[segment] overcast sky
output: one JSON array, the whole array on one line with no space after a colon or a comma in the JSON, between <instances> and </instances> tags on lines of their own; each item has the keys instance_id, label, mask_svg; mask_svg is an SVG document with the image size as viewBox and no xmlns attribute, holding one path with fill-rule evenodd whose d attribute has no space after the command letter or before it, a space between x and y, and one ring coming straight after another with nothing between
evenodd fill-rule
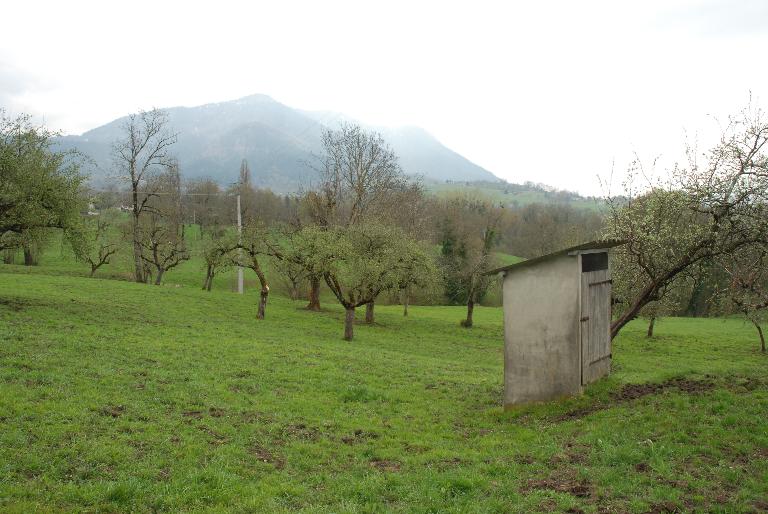
<instances>
[{"instance_id":1,"label":"overcast sky","mask_svg":"<svg viewBox=\"0 0 768 514\"><path fill-rule=\"evenodd\" d=\"M754 101L768 108L768 68L763 53L768 46L768 0L600 2L575 1L507 2L397 1L166 2L9 1L4 5L0 53L0 105L13 113L30 112L52 127L75 135L138 109L225 101L260 92L295 108L338 111L372 124L421 126L456 151L510 182L535 181L594 195L603 192L596 178L624 169L635 151L646 161L661 154L661 167L679 156L685 130L706 140L716 128L714 117L723 119L746 104L751 90Z\"/></svg>"}]
</instances>

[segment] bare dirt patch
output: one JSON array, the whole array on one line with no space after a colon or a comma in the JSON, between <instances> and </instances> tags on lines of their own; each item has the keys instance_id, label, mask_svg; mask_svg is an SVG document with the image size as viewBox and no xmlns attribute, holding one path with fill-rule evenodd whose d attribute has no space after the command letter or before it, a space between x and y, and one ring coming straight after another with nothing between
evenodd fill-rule
<instances>
[{"instance_id":1,"label":"bare dirt patch","mask_svg":"<svg viewBox=\"0 0 768 514\"><path fill-rule=\"evenodd\" d=\"M519 464L529 465L534 464L535 460L532 456L528 455L518 455L514 457L514 461Z\"/></svg>"},{"instance_id":2,"label":"bare dirt patch","mask_svg":"<svg viewBox=\"0 0 768 514\"><path fill-rule=\"evenodd\" d=\"M627 384L611 395L611 403L596 402L592 404L572 410L558 417L555 421L567 421L582 418L595 412L609 408L617 404L634 400L651 395L661 394L668 390L676 390L683 393L692 394L699 394L713 390L716 384L710 379L697 380L678 377L658 383Z\"/></svg>"},{"instance_id":3,"label":"bare dirt patch","mask_svg":"<svg viewBox=\"0 0 768 514\"><path fill-rule=\"evenodd\" d=\"M660 503L652 504L646 514L655 514L678 513L683 511L675 504L671 502L664 502Z\"/></svg>"},{"instance_id":4,"label":"bare dirt patch","mask_svg":"<svg viewBox=\"0 0 768 514\"><path fill-rule=\"evenodd\" d=\"M273 423L274 421L274 417L268 414L262 412L254 411L241 411L239 415L241 422L246 424Z\"/></svg>"},{"instance_id":5,"label":"bare dirt patch","mask_svg":"<svg viewBox=\"0 0 768 514\"><path fill-rule=\"evenodd\" d=\"M453 458L438 460L440 461L435 462L435 465L438 470L443 471L461 466L465 461L458 457L453 457Z\"/></svg>"},{"instance_id":6,"label":"bare dirt patch","mask_svg":"<svg viewBox=\"0 0 768 514\"><path fill-rule=\"evenodd\" d=\"M0 298L0 306L6 307L15 312L19 312L27 308L39 306L40 307L53 306L54 304L42 301L37 301L30 299L18 297L6 297L4 298Z\"/></svg>"},{"instance_id":7,"label":"bare dirt patch","mask_svg":"<svg viewBox=\"0 0 768 514\"><path fill-rule=\"evenodd\" d=\"M213 417L217 418L222 417L226 415L226 411L224 409L213 406L209 408L209 414Z\"/></svg>"},{"instance_id":8,"label":"bare dirt patch","mask_svg":"<svg viewBox=\"0 0 768 514\"><path fill-rule=\"evenodd\" d=\"M123 405L119 405L115 406L111 405L110 406L106 406L101 409L100 412L102 415L111 417L116 418L120 417L125 411L125 407Z\"/></svg>"},{"instance_id":9,"label":"bare dirt patch","mask_svg":"<svg viewBox=\"0 0 768 514\"><path fill-rule=\"evenodd\" d=\"M401 466L399 462L390 460L383 460L375 459L370 461L370 466L380 471L387 472L396 472L400 471Z\"/></svg>"},{"instance_id":10,"label":"bare dirt patch","mask_svg":"<svg viewBox=\"0 0 768 514\"><path fill-rule=\"evenodd\" d=\"M341 437L342 443L350 445L360 443L365 441L369 439L376 439L380 436L374 432L365 431L361 429L357 429L350 435Z\"/></svg>"},{"instance_id":11,"label":"bare dirt patch","mask_svg":"<svg viewBox=\"0 0 768 514\"><path fill-rule=\"evenodd\" d=\"M591 483L584 479L575 479L567 474L553 475L544 479L531 479L521 488L521 492L526 493L535 490L549 490L569 494L575 497L582 498L587 498L591 497L593 492Z\"/></svg>"},{"instance_id":12,"label":"bare dirt patch","mask_svg":"<svg viewBox=\"0 0 768 514\"><path fill-rule=\"evenodd\" d=\"M279 470L283 469L285 465L285 460L271 452L268 448L258 444L253 444L249 449L252 454L261 461L272 465Z\"/></svg>"},{"instance_id":13,"label":"bare dirt patch","mask_svg":"<svg viewBox=\"0 0 768 514\"><path fill-rule=\"evenodd\" d=\"M688 379L677 377L661 383L627 384L618 392L613 395L614 399L621 401L633 400L645 396L653 394L659 394L670 389L677 389L678 391L690 394L696 394L712 390L716 385L709 379L699 380Z\"/></svg>"},{"instance_id":14,"label":"bare dirt patch","mask_svg":"<svg viewBox=\"0 0 768 514\"><path fill-rule=\"evenodd\" d=\"M314 441L320 438L321 432L317 427L308 426L302 423L287 425L283 428L283 432L286 436L299 439Z\"/></svg>"}]
</instances>

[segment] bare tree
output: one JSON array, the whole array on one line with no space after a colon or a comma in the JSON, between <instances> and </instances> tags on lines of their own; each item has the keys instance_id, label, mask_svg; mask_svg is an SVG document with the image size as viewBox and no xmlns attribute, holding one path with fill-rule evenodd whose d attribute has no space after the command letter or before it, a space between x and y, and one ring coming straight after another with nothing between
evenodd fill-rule
<instances>
[{"instance_id":1,"label":"bare tree","mask_svg":"<svg viewBox=\"0 0 768 514\"><path fill-rule=\"evenodd\" d=\"M93 277L98 269L104 265L110 263L110 259L118 252L119 247L116 241L111 238L109 231L112 226L109 220L102 217L92 220L86 221L86 226L90 233L87 237L87 243L81 247L82 251L78 252L78 257L88 263L91 269L89 277Z\"/></svg>"},{"instance_id":2,"label":"bare tree","mask_svg":"<svg viewBox=\"0 0 768 514\"><path fill-rule=\"evenodd\" d=\"M323 132L322 139L324 154L320 159L321 165L316 168L320 175L320 185L315 201L316 216L320 221L320 225L338 224L349 227L365 218L371 218L392 207L396 198L393 192L403 190L407 185L407 181L398 163L396 155L380 134L366 131L358 125L342 124L338 130L327 130Z\"/></svg>"},{"instance_id":3,"label":"bare tree","mask_svg":"<svg viewBox=\"0 0 768 514\"><path fill-rule=\"evenodd\" d=\"M153 193L151 202L146 204L147 214L139 227L139 240L142 251L140 255L145 266L142 271L148 267L156 272L154 283L160 285L165 272L177 266L190 258L186 245L181 208L181 180L178 166L175 161L171 161L165 173L154 177L147 182Z\"/></svg>"},{"instance_id":4,"label":"bare tree","mask_svg":"<svg viewBox=\"0 0 768 514\"><path fill-rule=\"evenodd\" d=\"M122 126L123 137L114 142L112 151L114 161L120 175L129 181L131 189L132 239L134 258L134 273L136 282L145 282L143 251L140 226L141 216L147 209L149 201L153 196L151 191L145 191L144 186L150 177L162 171L172 164L171 147L177 140L177 134L168 130L168 114L161 110L154 109L129 115Z\"/></svg>"},{"instance_id":5,"label":"bare tree","mask_svg":"<svg viewBox=\"0 0 768 514\"><path fill-rule=\"evenodd\" d=\"M153 267L155 272L154 285L160 285L165 273L191 257L186 248L183 233L179 233L163 221L161 217L154 213L149 216L147 227L142 230L141 244L142 248L141 257L148 267ZM144 275L148 281L151 277L151 271L149 276Z\"/></svg>"}]
</instances>

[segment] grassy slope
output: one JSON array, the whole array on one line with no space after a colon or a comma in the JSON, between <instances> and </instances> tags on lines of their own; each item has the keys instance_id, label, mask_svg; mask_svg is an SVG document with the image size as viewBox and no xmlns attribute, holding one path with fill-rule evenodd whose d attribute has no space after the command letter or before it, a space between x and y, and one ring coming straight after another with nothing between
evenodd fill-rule
<instances>
[{"instance_id":1,"label":"grassy slope","mask_svg":"<svg viewBox=\"0 0 768 514\"><path fill-rule=\"evenodd\" d=\"M88 265L77 261L68 245L62 245L60 234L53 234L38 266L11 266L16 273L45 274L52 274L76 276L87 276L90 270ZM192 258L169 271L164 276L164 282L168 285L179 285L195 288L201 287L205 274L204 260L199 256L198 251L201 244L198 225L187 225L186 230L188 247ZM96 278L112 278L122 280L131 280L133 267L130 248L123 246L108 264L96 271ZM288 295L288 285L278 274L273 272L269 258L264 258L261 263L270 283L271 289L278 294ZM236 291L236 272L234 268L229 268L217 273L213 288L220 291ZM488 305L501 305L500 283L493 283L482 303ZM493 252L499 266L515 263L525 259L500 252ZM260 287L255 274L247 268L244 273L246 289ZM439 303L439 294L421 294L426 303ZM321 297L330 302L335 301L331 293L321 283ZM15 262L23 262L22 250L18 250ZM412 302L418 304L420 300L418 292ZM381 298L379 303L386 303L388 298ZM435 245L434 251L439 253L439 246Z\"/></svg>"},{"instance_id":2,"label":"grassy slope","mask_svg":"<svg viewBox=\"0 0 768 514\"><path fill-rule=\"evenodd\" d=\"M377 326L359 326L353 343L341 341L341 311L329 304L325 313L309 313L279 296L272 297L267 321L254 320L256 291L242 297L220 290L207 294L194 287L152 287L125 282L23 273L24 267L0 266L0 510L9 512L95 510L330 511L497 512L568 509L634 511L665 508L746 510L768 508L768 444L765 415L768 410L768 361L759 352L751 328L736 320L664 320L657 326L658 338L649 343L642 336L643 326L632 323L614 344L615 373L589 389L585 397L507 412L501 411L502 331L500 308L477 308L475 329L458 329L462 308L416 306L405 320L397 307L379 307ZM610 400L627 383L660 382L676 375L701 380L714 388L691 394L674 387L634 399Z\"/></svg>"},{"instance_id":3,"label":"grassy slope","mask_svg":"<svg viewBox=\"0 0 768 514\"><path fill-rule=\"evenodd\" d=\"M454 182L450 183L427 183L427 189L440 197L457 193L463 193L483 196L497 202L516 207L524 207L528 205L537 203L544 204L563 204L582 209L599 212L602 206L602 202L589 198L566 198L560 197L556 194L534 189L517 191L512 188L506 194L503 186L491 186L486 184Z\"/></svg>"}]
</instances>

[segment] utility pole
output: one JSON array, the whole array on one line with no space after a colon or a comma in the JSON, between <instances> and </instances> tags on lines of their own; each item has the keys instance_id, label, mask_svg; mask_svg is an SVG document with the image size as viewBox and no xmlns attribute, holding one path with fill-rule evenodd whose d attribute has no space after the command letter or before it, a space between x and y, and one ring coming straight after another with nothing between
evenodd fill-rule
<instances>
[{"instance_id":1,"label":"utility pole","mask_svg":"<svg viewBox=\"0 0 768 514\"><path fill-rule=\"evenodd\" d=\"M238 242L240 246L242 243L242 223L241 210L240 193L237 196L237 216L238 238ZM239 294L243 294L244 290L243 267L238 265L238 278L237 291ZM242 248L238 248L238 261L242 261Z\"/></svg>"}]
</instances>

